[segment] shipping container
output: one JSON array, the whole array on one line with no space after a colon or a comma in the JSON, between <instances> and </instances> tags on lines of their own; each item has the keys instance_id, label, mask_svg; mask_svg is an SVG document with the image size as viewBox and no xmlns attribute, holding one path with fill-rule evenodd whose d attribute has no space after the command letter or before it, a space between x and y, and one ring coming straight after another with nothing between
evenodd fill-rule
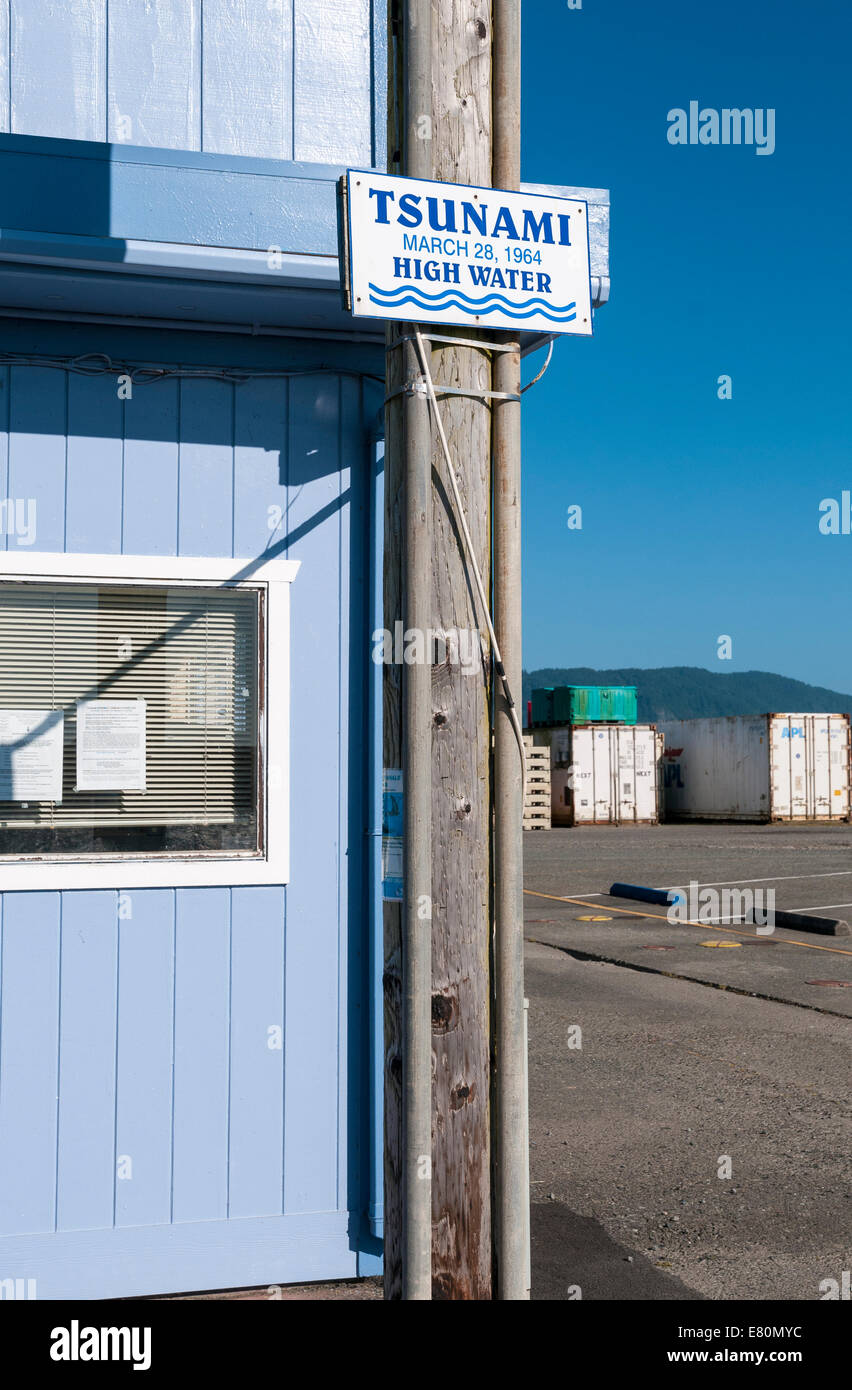
<instances>
[{"instance_id":1,"label":"shipping container","mask_svg":"<svg viewBox=\"0 0 852 1390\"><path fill-rule=\"evenodd\" d=\"M653 725L604 725L592 723L561 728L536 729L533 741L539 746L549 746L551 755L551 801L553 825L656 823L659 817L659 770L662 739Z\"/></svg>"},{"instance_id":2,"label":"shipping container","mask_svg":"<svg viewBox=\"0 0 852 1390\"><path fill-rule=\"evenodd\" d=\"M637 720L637 694L635 686L615 686L611 687L600 687L600 720L635 725Z\"/></svg>"},{"instance_id":3,"label":"shipping container","mask_svg":"<svg viewBox=\"0 0 852 1390\"><path fill-rule=\"evenodd\" d=\"M758 821L841 821L849 819L850 717L846 714L771 714L661 722L665 738L663 774L667 815L680 818Z\"/></svg>"},{"instance_id":4,"label":"shipping container","mask_svg":"<svg viewBox=\"0 0 852 1390\"><path fill-rule=\"evenodd\" d=\"M552 727L600 722L635 724L637 717L637 698L635 686L617 686L568 685L555 687L534 689L532 693L532 722L535 727Z\"/></svg>"},{"instance_id":5,"label":"shipping container","mask_svg":"<svg viewBox=\"0 0 852 1390\"><path fill-rule=\"evenodd\" d=\"M655 737L656 805L658 821L665 821L665 795L663 774L664 766L663 760L665 744L664 734L658 728Z\"/></svg>"}]
</instances>

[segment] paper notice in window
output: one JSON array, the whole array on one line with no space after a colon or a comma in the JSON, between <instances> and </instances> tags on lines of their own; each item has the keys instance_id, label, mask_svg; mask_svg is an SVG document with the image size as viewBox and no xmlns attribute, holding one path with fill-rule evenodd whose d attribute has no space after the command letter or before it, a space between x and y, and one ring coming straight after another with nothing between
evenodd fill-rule
<instances>
[{"instance_id":1,"label":"paper notice in window","mask_svg":"<svg viewBox=\"0 0 852 1390\"><path fill-rule=\"evenodd\" d=\"M62 801L64 720L63 712L44 709L5 709L0 709L0 801Z\"/></svg>"},{"instance_id":2,"label":"paper notice in window","mask_svg":"<svg viewBox=\"0 0 852 1390\"><path fill-rule=\"evenodd\" d=\"M146 702L142 700L120 700L99 699L77 702L77 720L76 791L146 791Z\"/></svg>"}]
</instances>

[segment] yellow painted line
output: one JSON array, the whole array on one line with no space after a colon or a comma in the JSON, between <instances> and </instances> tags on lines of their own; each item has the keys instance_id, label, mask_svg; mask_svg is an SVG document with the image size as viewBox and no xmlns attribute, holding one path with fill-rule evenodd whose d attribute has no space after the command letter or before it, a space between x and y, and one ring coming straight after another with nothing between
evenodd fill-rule
<instances>
[{"instance_id":1,"label":"yellow painted line","mask_svg":"<svg viewBox=\"0 0 852 1390\"><path fill-rule=\"evenodd\" d=\"M778 944L788 944L830 953L852 956L852 950L825 947L815 943L786 938L777 937ZM589 907L599 907L600 905L564 896L548 894L525 889L523 891L527 895ZM629 915L644 919L660 920L671 926L676 924L670 923L667 917L651 913L619 908L619 915ZM734 934L753 940L764 939L755 933L740 932L735 929L712 925L712 930ZM688 919L678 921L677 926L687 925L706 930L710 924L696 922Z\"/></svg>"}]
</instances>

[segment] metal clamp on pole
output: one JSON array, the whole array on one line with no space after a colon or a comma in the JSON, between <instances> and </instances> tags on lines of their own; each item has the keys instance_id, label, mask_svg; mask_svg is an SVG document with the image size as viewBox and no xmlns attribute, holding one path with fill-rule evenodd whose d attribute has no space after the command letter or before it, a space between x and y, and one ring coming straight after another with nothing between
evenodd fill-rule
<instances>
[{"instance_id":1,"label":"metal clamp on pole","mask_svg":"<svg viewBox=\"0 0 852 1390\"><path fill-rule=\"evenodd\" d=\"M497 391L468 391L464 389L434 383L434 388L436 395L453 395L485 400L494 399L520 401L521 397L520 393ZM414 394L426 394L426 387L421 378L420 384L414 385L409 381L384 397L386 403L397 396L401 395L410 396Z\"/></svg>"},{"instance_id":2,"label":"metal clamp on pole","mask_svg":"<svg viewBox=\"0 0 852 1390\"><path fill-rule=\"evenodd\" d=\"M480 349L491 352L504 352L516 350L504 343L497 343L468 338L425 332L421 330L421 338L432 343L438 342L447 345L465 346ZM390 345L391 349L407 341L412 341L412 334L404 334L397 337Z\"/></svg>"}]
</instances>

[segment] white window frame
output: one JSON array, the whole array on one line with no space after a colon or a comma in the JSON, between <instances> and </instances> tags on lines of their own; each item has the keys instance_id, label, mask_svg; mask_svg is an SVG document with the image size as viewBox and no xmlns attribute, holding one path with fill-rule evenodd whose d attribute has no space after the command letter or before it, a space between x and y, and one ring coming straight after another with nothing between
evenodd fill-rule
<instances>
[{"instance_id":1,"label":"white window frame","mask_svg":"<svg viewBox=\"0 0 852 1390\"><path fill-rule=\"evenodd\" d=\"M0 892L202 886L243 886L257 884L286 884L289 880L289 826L290 588L301 562L276 557L251 559L0 551L0 582L25 580L75 584L192 584L215 587L263 588L265 603L265 620L260 660L258 695L265 725L258 808L265 828L263 856L228 855L203 858L200 852L166 853L154 857L111 855L32 858L18 861L0 858Z\"/></svg>"}]
</instances>

